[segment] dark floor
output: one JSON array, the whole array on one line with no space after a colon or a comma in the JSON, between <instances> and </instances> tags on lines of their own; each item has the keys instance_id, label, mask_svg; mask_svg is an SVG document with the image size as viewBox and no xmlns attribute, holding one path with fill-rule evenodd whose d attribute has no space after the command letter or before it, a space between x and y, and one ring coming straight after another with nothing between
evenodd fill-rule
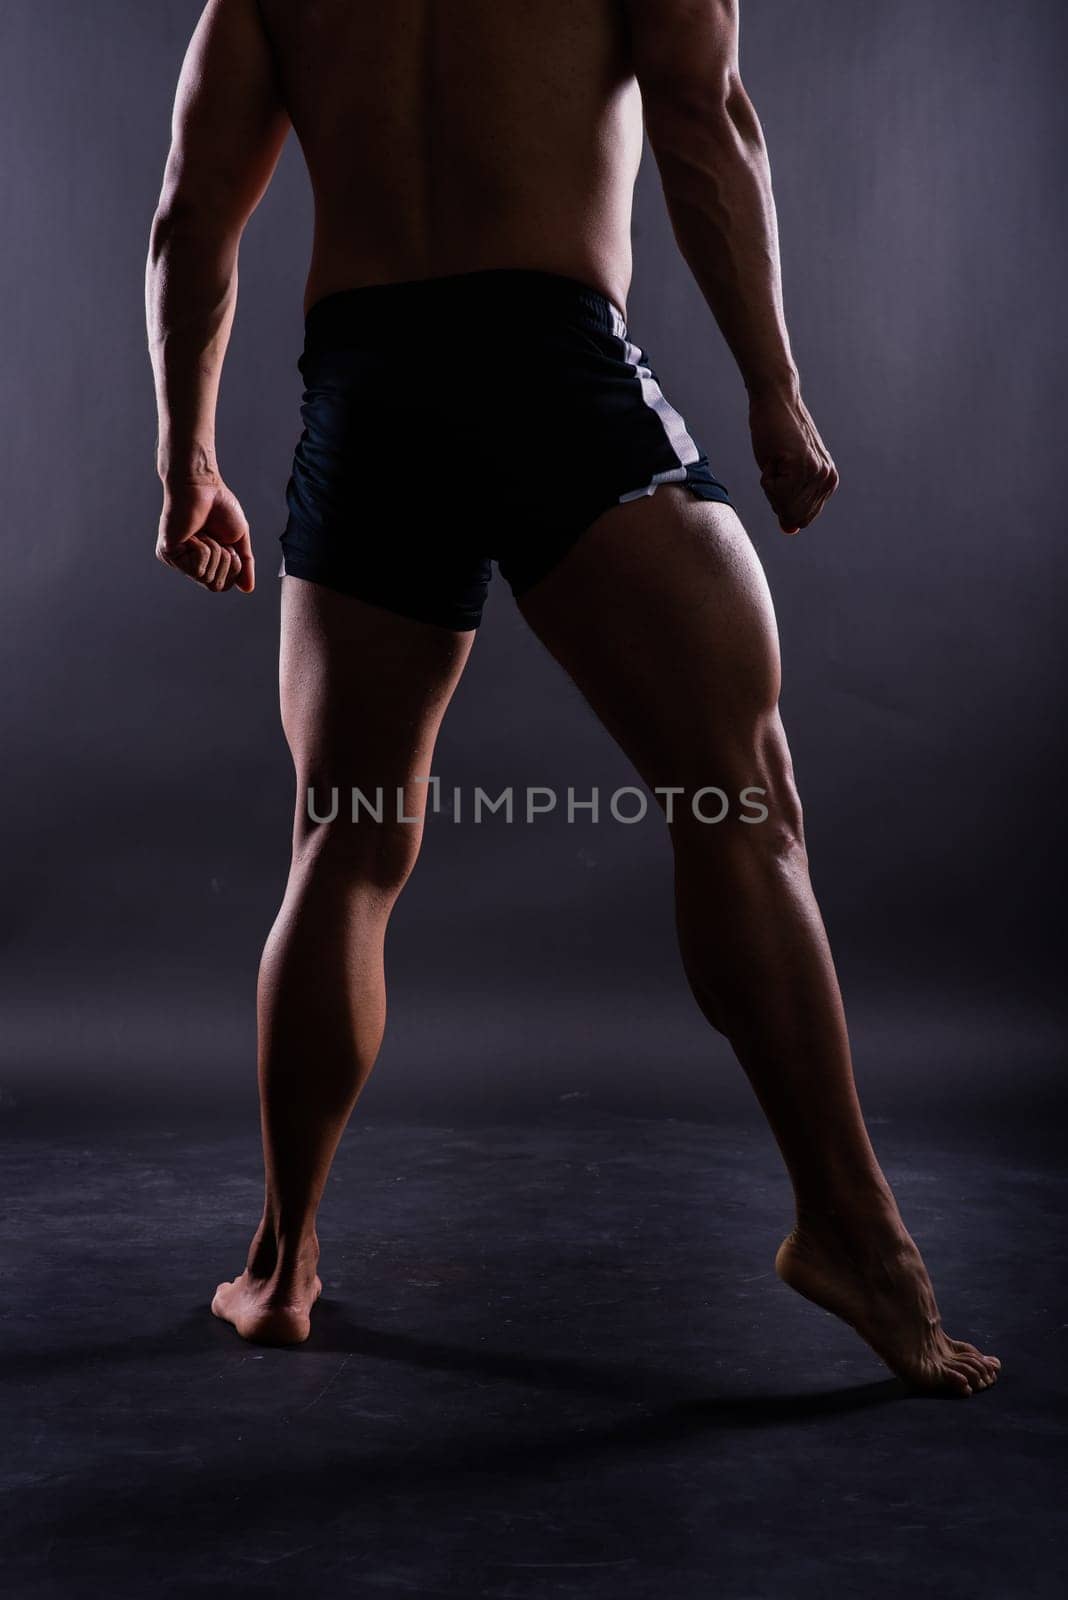
<instances>
[{"instance_id":1,"label":"dark floor","mask_svg":"<svg viewBox=\"0 0 1068 1600\"><path fill-rule=\"evenodd\" d=\"M795 1297L774 1278L770 1259L788 1218L787 1191L765 1133L747 1121L721 1127L628 1118L573 1101L526 1125L428 1127L372 1119L354 1124L335 1169L322 1222L324 1298L310 1344L293 1352L249 1348L206 1310L216 1279L240 1270L260 1191L254 1130L208 1136L170 1127L51 1139L8 1119L4 1158L10 1203L3 1320L5 1593L17 1600L48 1596L283 1595L448 1597L452 1600L669 1600L928 1595L1013 1599L1064 1594L1063 1302L1056 1294L1065 1200L1046 1161L986 1138L951 1142L930 1127L880 1130L879 1146L938 1284L948 1327L1003 1356L1002 1384L969 1401L911 1399L844 1327Z\"/></svg>"}]
</instances>

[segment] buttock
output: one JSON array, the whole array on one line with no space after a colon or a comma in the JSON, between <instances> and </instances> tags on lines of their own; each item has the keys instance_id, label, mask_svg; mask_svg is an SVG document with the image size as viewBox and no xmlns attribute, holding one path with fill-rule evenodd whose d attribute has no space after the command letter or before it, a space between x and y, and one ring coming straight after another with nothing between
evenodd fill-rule
<instances>
[{"instance_id":1,"label":"buttock","mask_svg":"<svg viewBox=\"0 0 1068 1600\"><path fill-rule=\"evenodd\" d=\"M606 507L655 492L660 483L681 482L702 498L730 503L728 493L679 413L667 400L645 350L633 343L621 311L610 299L577 280L531 269L489 269L465 274L363 287L329 296L310 308L299 366L304 384L301 433L288 486L282 572L324 583L419 620L462 629L478 627L494 563L517 596L546 575Z\"/></svg>"}]
</instances>

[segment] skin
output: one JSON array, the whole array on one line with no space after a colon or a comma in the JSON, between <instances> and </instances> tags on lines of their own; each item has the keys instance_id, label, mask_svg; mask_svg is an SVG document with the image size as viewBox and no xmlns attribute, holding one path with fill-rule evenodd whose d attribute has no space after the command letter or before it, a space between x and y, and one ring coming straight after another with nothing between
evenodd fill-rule
<instances>
[{"instance_id":1,"label":"skin","mask_svg":"<svg viewBox=\"0 0 1068 1600\"><path fill-rule=\"evenodd\" d=\"M775 210L763 132L739 76L737 0L460 0L395 0L388 8L344 0L210 0L190 47L177 94L171 150L150 243L146 308L159 411L160 559L211 592L252 592L255 572L247 523L215 457L215 405L236 300L238 244L292 127L304 148L317 215L304 307L335 290L496 267L540 268L588 282L626 311L631 274L631 203L644 133L654 151L676 240L740 368L759 477L779 528L790 535L811 524L837 486L837 472L804 403L783 310ZM682 811L665 817L674 853L678 938L685 972L706 1018L729 1039L768 1118L793 1184L797 1216L775 1259L783 1281L848 1322L909 1385L929 1393L968 1396L993 1384L1001 1363L945 1333L926 1270L871 1146L855 1090L842 998L808 871L802 816L779 710L780 662L774 611L761 565L735 512L671 485L604 513L519 607L650 786L764 786L767 822L702 826ZM308 788L401 786L407 815L422 815L437 733L476 636L416 622L294 577L282 579L281 710L297 776L292 867L284 901L263 955L257 1004L266 1204L242 1275L218 1286L212 1309L248 1339L285 1344L305 1340L319 1292L316 1214L333 1155L378 1051L386 1016L382 950L390 913L417 859L423 824L313 823L303 802Z\"/></svg>"}]
</instances>

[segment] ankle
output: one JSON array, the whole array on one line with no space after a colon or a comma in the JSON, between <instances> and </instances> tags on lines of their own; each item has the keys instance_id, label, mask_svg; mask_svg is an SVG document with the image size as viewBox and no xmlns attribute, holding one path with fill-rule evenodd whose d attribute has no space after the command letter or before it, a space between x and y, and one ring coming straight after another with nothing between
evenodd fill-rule
<instances>
[{"instance_id":1,"label":"ankle","mask_svg":"<svg viewBox=\"0 0 1068 1600\"><path fill-rule=\"evenodd\" d=\"M313 1223L289 1228L280 1218L267 1214L262 1220L253 1239L248 1258L247 1269L252 1276L268 1279L283 1276L292 1276L314 1271L319 1259L319 1244Z\"/></svg>"},{"instance_id":2,"label":"ankle","mask_svg":"<svg viewBox=\"0 0 1068 1600\"><path fill-rule=\"evenodd\" d=\"M797 1230L806 1234L870 1240L895 1238L907 1235L896 1201L888 1185L882 1180L835 1190L824 1190L797 1196Z\"/></svg>"}]
</instances>

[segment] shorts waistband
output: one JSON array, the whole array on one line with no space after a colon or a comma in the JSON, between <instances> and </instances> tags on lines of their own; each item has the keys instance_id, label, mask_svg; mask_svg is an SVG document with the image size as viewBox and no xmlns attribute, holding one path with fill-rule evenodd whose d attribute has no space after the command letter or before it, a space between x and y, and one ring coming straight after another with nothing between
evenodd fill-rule
<instances>
[{"instance_id":1,"label":"shorts waistband","mask_svg":"<svg viewBox=\"0 0 1068 1600\"><path fill-rule=\"evenodd\" d=\"M490 268L417 279L370 284L327 294L310 306L305 321L305 348L380 342L398 332L429 332L450 320L495 325L503 319L520 324L569 312L607 334L626 328L622 310L602 292L577 279L540 269L518 268Z\"/></svg>"}]
</instances>

